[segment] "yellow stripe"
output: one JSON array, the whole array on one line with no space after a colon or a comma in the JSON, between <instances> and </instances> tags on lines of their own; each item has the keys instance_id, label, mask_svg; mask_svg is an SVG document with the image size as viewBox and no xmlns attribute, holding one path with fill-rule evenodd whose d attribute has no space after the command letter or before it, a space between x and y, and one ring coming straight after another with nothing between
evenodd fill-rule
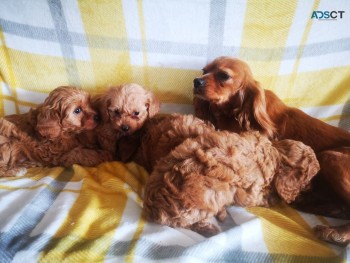
<instances>
[{"instance_id":1,"label":"yellow stripe","mask_svg":"<svg viewBox=\"0 0 350 263\"><path fill-rule=\"evenodd\" d=\"M140 28L142 40L142 44L143 64L143 73L145 86L150 88L149 69L148 63L147 48L147 39L146 35L145 24L143 8L143 1L141 0L137 0L137 5L139 21Z\"/></svg>"},{"instance_id":2,"label":"yellow stripe","mask_svg":"<svg viewBox=\"0 0 350 263\"><path fill-rule=\"evenodd\" d=\"M275 76L275 81L277 88L273 89L281 99L290 106L301 108L302 107L312 107L344 104L348 101L349 93L349 81L345 81L346 77L350 69L350 66L337 68L337 74L334 74L334 68L327 69L316 71L298 73L293 84L291 81L291 75L285 75ZM265 79L256 78L261 82L262 87L266 89L271 89L267 85ZM288 95L286 90L289 90Z\"/></svg>"},{"instance_id":3,"label":"yellow stripe","mask_svg":"<svg viewBox=\"0 0 350 263\"><path fill-rule=\"evenodd\" d=\"M293 87L298 75L298 71L297 73L299 67L301 58L303 54L304 48L307 42L309 34L311 30L313 20L311 19L309 19L305 28L304 31L301 42L299 46L295 64L294 64L292 73L290 77L291 79L291 81L289 82L292 86ZM317 10L319 5L320 0L315 0L311 10L310 11L310 15L312 10ZM290 88L287 91L287 97L290 97L290 93L294 90Z\"/></svg>"},{"instance_id":4,"label":"yellow stripe","mask_svg":"<svg viewBox=\"0 0 350 263\"><path fill-rule=\"evenodd\" d=\"M260 218L262 224L261 228L263 232L266 246L272 257L279 254L285 254L287 246L289 255L326 257L335 256L334 251L323 242L317 239L313 232L312 228L307 224L297 211L284 204L280 204L271 208L263 208L259 207L249 208L248 211L256 215Z\"/></svg>"},{"instance_id":5,"label":"yellow stripe","mask_svg":"<svg viewBox=\"0 0 350 263\"><path fill-rule=\"evenodd\" d=\"M110 248L117 229L121 221L128 198L128 193L134 189L143 189L140 185L146 179L143 174L136 174L138 167L134 164L125 164L117 162L104 163L96 167L86 168L76 165L74 167L74 176L78 176L83 181L80 193L76 201L70 210L66 218L52 240L49 242L47 250L41 254L41 259L48 262L61 261L65 260L69 262L99 262L103 261ZM129 251L133 251L137 241L143 229L144 222L140 219ZM74 249L77 245L81 248L80 252ZM137 202L141 203L140 195ZM88 243L88 247L83 246Z\"/></svg>"},{"instance_id":6,"label":"yellow stripe","mask_svg":"<svg viewBox=\"0 0 350 263\"><path fill-rule=\"evenodd\" d=\"M89 83L84 81L83 82L83 86L93 87L99 89L104 89L109 86L129 82L131 81L131 73L132 69L130 63L130 59L129 50L126 48L120 50L110 46L105 48L103 38L107 41L124 41L127 47L127 35L122 5L122 0L116 1L106 1L102 2L98 1L79 1L79 7L84 28L88 43L91 60L91 67L89 70L86 64L81 72L88 70L92 72L94 78L89 78ZM101 49L97 46L93 47L92 48L91 41L101 41ZM92 79L96 83L91 83Z\"/></svg>"},{"instance_id":7,"label":"yellow stripe","mask_svg":"<svg viewBox=\"0 0 350 263\"><path fill-rule=\"evenodd\" d=\"M75 173L84 178L81 192L76 201L70 210L67 217L55 235L54 239L48 245L50 249L41 255L42 259L48 262L54 262L66 260L70 262L101 262L107 253L113 238L114 231L118 227L126 202L127 198L122 192L122 187L123 183L114 176L101 167L98 169L94 168L88 169L79 166L75 166ZM73 249L78 245L85 241L93 240L91 246L86 248L79 252ZM114 189L102 186L106 183Z\"/></svg>"},{"instance_id":8,"label":"yellow stripe","mask_svg":"<svg viewBox=\"0 0 350 263\"><path fill-rule=\"evenodd\" d=\"M251 67L254 75L257 76L277 76L283 56L284 50L297 6L297 1L259 1L261 2L252 0L247 2L242 39L241 43L240 58L246 60ZM256 55L261 55L264 51L264 49L269 50L273 49L277 52L271 53L272 57L266 61L256 61L249 57L254 57L253 52L260 53ZM269 89L273 89L275 86L275 78L267 78L265 84Z\"/></svg>"},{"instance_id":9,"label":"yellow stripe","mask_svg":"<svg viewBox=\"0 0 350 263\"><path fill-rule=\"evenodd\" d=\"M17 87L16 82L15 74L13 68L11 60L11 56L7 47L6 48L6 43L5 38L3 34L2 28L0 26L0 39L2 43L1 50L2 50L2 54L0 58L2 57L5 60L1 62L2 67L0 68L8 69L8 75L9 83L8 83L11 90L16 101L17 97L16 88ZM4 114L4 109L3 102L2 100L1 111L1 116L5 115ZM19 113L19 108L17 103L15 103L16 113ZM1 72L1 75L6 74L3 72ZM2 95L2 90L1 93Z\"/></svg>"},{"instance_id":10,"label":"yellow stripe","mask_svg":"<svg viewBox=\"0 0 350 263\"><path fill-rule=\"evenodd\" d=\"M4 104L4 99L5 99L3 94L2 91L2 87L3 83L6 83L3 80L1 73L0 71L0 117L3 117L5 115Z\"/></svg>"}]
</instances>

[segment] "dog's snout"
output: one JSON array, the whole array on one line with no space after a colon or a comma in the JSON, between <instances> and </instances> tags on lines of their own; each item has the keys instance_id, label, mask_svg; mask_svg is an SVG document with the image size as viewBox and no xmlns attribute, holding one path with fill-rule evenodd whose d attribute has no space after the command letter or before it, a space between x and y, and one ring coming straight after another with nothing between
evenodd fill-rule
<instances>
[{"instance_id":1,"label":"dog's snout","mask_svg":"<svg viewBox=\"0 0 350 263\"><path fill-rule=\"evenodd\" d=\"M198 89L199 88L203 87L205 84L205 80L202 78L195 78L193 82L194 83L194 87Z\"/></svg>"},{"instance_id":2,"label":"dog's snout","mask_svg":"<svg viewBox=\"0 0 350 263\"><path fill-rule=\"evenodd\" d=\"M121 126L121 130L125 132L127 132L129 130L129 126L124 124Z\"/></svg>"}]
</instances>

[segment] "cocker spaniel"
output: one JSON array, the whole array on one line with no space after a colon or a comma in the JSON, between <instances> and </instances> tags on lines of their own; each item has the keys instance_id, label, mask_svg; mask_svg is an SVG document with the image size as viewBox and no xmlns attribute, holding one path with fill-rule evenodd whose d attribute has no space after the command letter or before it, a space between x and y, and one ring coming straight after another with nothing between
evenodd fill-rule
<instances>
[{"instance_id":1,"label":"cocker spaniel","mask_svg":"<svg viewBox=\"0 0 350 263\"><path fill-rule=\"evenodd\" d=\"M223 221L226 216L226 206L233 205L246 207L253 206L269 206L281 199L288 203L295 199L299 192L305 189L311 179L319 171L319 164L312 149L300 142L289 140L284 140L272 143L267 137L256 132L246 132L242 134L232 133L225 131L216 131L213 126L191 115L171 115L173 116L152 119L145 123L143 136L140 141L140 146L134 160L140 164L146 166L151 173L145 188L144 201L144 209L147 220L174 227L181 227L188 228L207 236L219 232L218 228L209 221L214 216Z\"/></svg>"},{"instance_id":2,"label":"cocker spaniel","mask_svg":"<svg viewBox=\"0 0 350 263\"><path fill-rule=\"evenodd\" d=\"M100 150L87 148L79 138L79 134L87 130L91 130L95 128L97 124L97 114L92 108L90 102L90 96L86 92L74 87L66 86L62 86L51 91L45 101L35 109L31 109L28 113L11 115L5 117L0 119L0 176L11 176L16 174L23 169L38 166L63 166L67 167L75 164L79 164L87 166L94 166L102 162L111 160L111 156L108 152Z\"/></svg>"},{"instance_id":3,"label":"cocker spaniel","mask_svg":"<svg viewBox=\"0 0 350 263\"><path fill-rule=\"evenodd\" d=\"M271 91L262 89L259 84L254 78L248 65L239 59L227 57L219 57L203 68L203 76L194 79L194 104L196 116L210 121L219 129L237 132L257 130L273 139L281 140L286 139L291 139L300 141L311 147L316 153L321 166L321 171L319 177L324 187L328 183L333 189L347 204L347 209L349 210L350 199L349 180L350 182L349 154L345 147L350 147L350 133L340 128L334 127L308 115L296 108L289 107ZM343 227L344 231L322 232L323 228L319 227L315 230L325 240L338 243L350 243L350 233L348 227ZM331 207L319 209L312 204L308 206L303 205L310 197L304 199L300 199L295 205L305 211L327 215L334 215ZM310 193L315 193L322 188L314 187ZM329 158L333 159L332 164L328 163ZM334 203L334 207L338 204Z\"/></svg>"}]
</instances>

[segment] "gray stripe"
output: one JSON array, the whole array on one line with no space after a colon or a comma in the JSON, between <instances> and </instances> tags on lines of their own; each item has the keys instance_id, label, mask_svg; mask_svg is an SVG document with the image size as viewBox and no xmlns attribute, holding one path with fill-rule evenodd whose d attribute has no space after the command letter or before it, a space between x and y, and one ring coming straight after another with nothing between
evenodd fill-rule
<instances>
[{"instance_id":1,"label":"gray stripe","mask_svg":"<svg viewBox=\"0 0 350 263\"><path fill-rule=\"evenodd\" d=\"M30 245L30 234L42 219L45 215L46 211L50 208L60 193L73 176L73 173L71 169L65 169L59 176L33 198L32 201L26 204L20 216L16 221L12 228L5 233L0 233L0 262L7 262L11 261L17 252L27 249Z\"/></svg>"},{"instance_id":2,"label":"gray stripe","mask_svg":"<svg viewBox=\"0 0 350 263\"><path fill-rule=\"evenodd\" d=\"M228 54L224 51L223 44L224 32L225 20L226 0L212 0L210 6L209 29L209 35L207 51L207 59L211 60L218 56Z\"/></svg>"},{"instance_id":3,"label":"gray stripe","mask_svg":"<svg viewBox=\"0 0 350 263\"><path fill-rule=\"evenodd\" d=\"M57 39L60 44L65 64L68 77L68 84L73 85L80 86L80 80L77 67L75 60L75 57L73 45L64 14L60 0L48 0L50 11L55 27L55 32L57 36Z\"/></svg>"},{"instance_id":4,"label":"gray stripe","mask_svg":"<svg viewBox=\"0 0 350 263\"><path fill-rule=\"evenodd\" d=\"M350 131L350 97L344 106L338 126L346 130Z\"/></svg>"},{"instance_id":5,"label":"gray stripe","mask_svg":"<svg viewBox=\"0 0 350 263\"><path fill-rule=\"evenodd\" d=\"M209 45L186 43L180 43L164 41L147 40L147 50L151 53L158 53L204 57L211 52L218 55L222 54L236 56L238 51L241 50L241 58L246 60L267 61L279 60L282 56L286 59L295 59L298 53L299 46L294 46L283 48L249 48L229 46L231 47L224 46L218 47L220 49L215 50L215 45L212 44L214 40L210 39ZM72 45L84 47L117 50L126 50L142 52L142 41L137 39L121 39L110 37L106 37L95 35L87 35L87 37L83 34L65 31L63 35L70 39L70 47L72 51ZM60 42L55 30L41 27L36 27L17 23L0 19L0 24L3 30L3 32L23 37L54 42ZM303 57L309 57L335 53L350 50L350 37L313 44L309 44L303 47ZM73 52L64 55L71 59ZM88 43L84 40L87 38Z\"/></svg>"},{"instance_id":6,"label":"gray stripe","mask_svg":"<svg viewBox=\"0 0 350 263\"><path fill-rule=\"evenodd\" d=\"M312 263L324 263L343 262L344 260L346 251L332 257L313 257L282 254L272 254L240 251L235 245L228 242L230 249L220 249L220 244L209 239L196 245L190 247L174 246L162 246L144 239L140 239L137 246L142 248L142 250L138 248L134 255L145 260L173 260L175 259L181 262L181 256L189 256L194 259L198 259L202 262L247 262L251 263L270 262L289 262ZM34 236L26 236L27 245L21 250L23 258L23 262L33 262L30 260L37 260L37 258L31 258L37 252L43 252L41 260L46 262L45 254L53 250L59 245L61 240L50 236L44 233ZM83 253L83 251L88 251L97 255L101 254L101 248L93 245L97 239L87 240L77 236L70 235L63 238L71 240L72 248L60 252L65 252L66 257L75 253ZM128 249L131 245L132 241L121 241L114 244L112 252L108 254L109 258L123 256L127 256ZM3 257L6 253L0 250L0 262L3 263L11 262L13 258ZM49 240L53 241L50 246L46 246ZM208 252L212 253L208 257ZM25 254L28 250L28 256Z\"/></svg>"}]
</instances>

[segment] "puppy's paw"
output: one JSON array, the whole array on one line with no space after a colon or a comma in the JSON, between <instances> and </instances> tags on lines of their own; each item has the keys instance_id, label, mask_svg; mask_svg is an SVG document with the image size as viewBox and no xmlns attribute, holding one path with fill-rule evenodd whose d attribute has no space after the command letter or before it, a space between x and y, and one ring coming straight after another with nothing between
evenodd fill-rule
<instances>
[{"instance_id":1,"label":"puppy's paw","mask_svg":"<svg viewBox=\"0 0 350 263\"><path fill-rule=\"evenodd\" d=\"M220 222L224 222L227 216L227 212L225 207L217 213L216 217Z\"/></svg>"},{"instance_id":2,"label":"puppy's paw","mask_svg":"<svg viewBox=\"0 0 350 263\"><path fill-rule=\"evenodd\" d=\"M191 225L190 229L206 237L210 237L219 233L220 231L219 227L213 223L208 220L203 220Z\"/></svg>"},{"instance_id":3,"label":"puppy's paw","mask_svg":"<svg viewBox=\"0 0 350 263\"><path fill-rule=\"evenodd\" d=\"M332 243L339 245L345 245L349 243L350 241L350 234L348 230L344 229L342 228L344 227L333 227L329 226L317 225L314 229L315 234L319 239Z\"/></svg>"}]
</instances>

